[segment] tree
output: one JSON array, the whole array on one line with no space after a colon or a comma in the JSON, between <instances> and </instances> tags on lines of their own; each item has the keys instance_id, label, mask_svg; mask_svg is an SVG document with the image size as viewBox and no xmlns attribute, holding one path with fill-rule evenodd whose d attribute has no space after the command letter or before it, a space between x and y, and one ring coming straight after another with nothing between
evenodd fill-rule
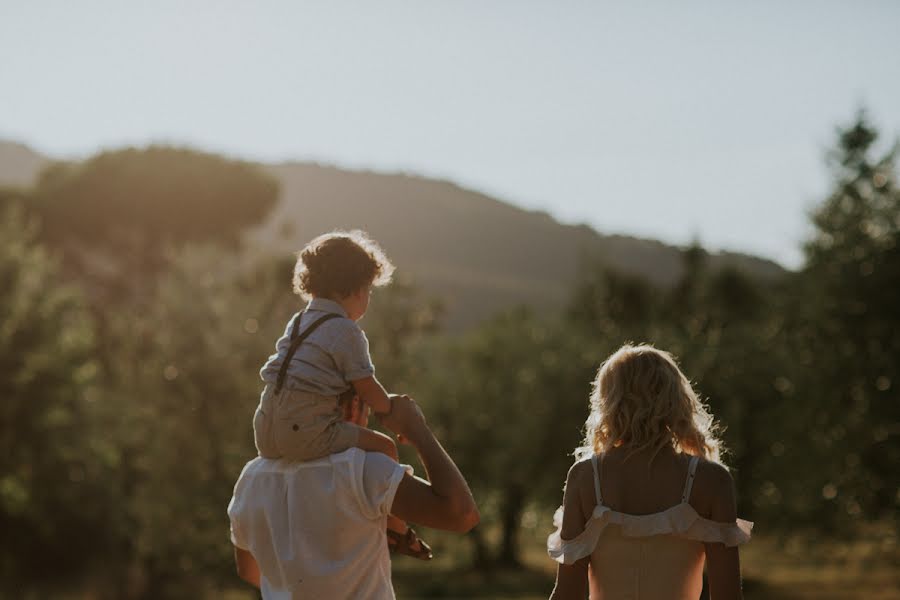
<instances>
[{"instance_id":1,"label":"tree","mask_svg":"<svg viewBox=\"0 0 900 600\"><path fill-rule=\"evenodd\" d=\"M243 262L233 253L219 247L190 245L167 254L168 266L160 273L157 285L141 313L118 311L109 320L111 359L107 374L108 402L115 405L120 418L111 434L123 457L119 472L124 500L121 510L132 524L130 545L122 550L135 576L121 583L120 597L176 598L203 595L210 578L226 582L233 571L224 509L243 463L255 456L251 421L262 385L258 371L295 307L289 293L290 272Z\"/></svg>"},{"instance_id":2,"label":"tree","mask_svg":"<svg viewBox=\"0 0 900 600\"><path fill-rule=\"evenodd\" d=\"M69 576L108 555L117 533L107 518L115 498L107 483L113 472L118 457L95 425L98 410L92 324L76 287L62 283L58 265L37 240L37 224L26 217L20 205L3 207L0 223L0 362L0 526L0 580L7 586L48 578L50 569L57 578Z\"/></svg>"},{"instance_id":3,"label":"tree","mask_svg":"<svg viewBox=\"0 0 900 600\"><path fill-rule=\"evenodd\" d=\"M833 191L811 215L815 231L805 248L807 261L802 273L803 306L798 307L797 344L813 346L817 368L809 383L819 398L808 414L815 452L832 467L817 482L833 522L888 515L896 510L896 473L900 465L900 450L894 429L900 420L900 405L897 401L897 388L900 375L900 338L895 333L900 327L900 190L897 186L896 162L898 147L896 143L879 158L874 157L878 133L862 111L851 125L838 131L837 146L827 155L833 176Z\"/></svg>"},{"instance_id":4,"label":"tree","mask_svg":"<svg viewBox=\"0 0 900 600\"><path fill-rule=\"evenodd\" d=\"M45 223L45 233L49 240L75 240L89 246L115 244L125 232L139 231L146 246L160 249L170 242L235 242L244 229L261 221L274 205L277 193L276 182L252 164L181 148L153 146L145 149L131 148L100 153L83 163L55 163L43 171L33 192L33 206L40 211Z\"/></svg>"},{"instance_id":5,"label":"tree","mask_svg":"<svg viewBox=\"0 0 900 600\"><path fill-rule=\"evenodd\" d=\"M131 303L149 293L155 276L166 264L165 251L189 243L214 243L233 248L244 230L262 221L274 205L277 197L277 183L255 165L185 149L155 146L144 149L126 149L101 153L82 163L55 163L44 169L26 204L39 215L43 223L43 240L61 250L68 269L87 286L92 305L105 309L110 302Z\"/></svg>"},{"instance_id":6,"label":"tree","mask_svg":"<svg viewBox=\"0 0 900 600\"><path fill-rule=\"evenodd\" d=\"M414 391L421 401L442 442L446 444L469 481L482 509L482 523L473 534L476 566L484 568L497 564L512 566L520 564L519 530L524 510L534 502L543 506L559 501L561 488L584 421L592 362L584 355L576 337L570 336L553 322L543 322L523 308L501 315L461 338L446 340L423 356L424 363ZM500 530L499 544L492 548L484 531L496 527Z\"/></svg>"}]
</instances>

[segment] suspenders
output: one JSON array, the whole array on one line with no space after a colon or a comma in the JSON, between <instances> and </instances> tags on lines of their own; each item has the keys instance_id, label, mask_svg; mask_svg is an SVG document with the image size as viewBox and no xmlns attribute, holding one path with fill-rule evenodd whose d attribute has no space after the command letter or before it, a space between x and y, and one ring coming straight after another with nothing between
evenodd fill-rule
<instances>
[{"instance_id":1,"label":"suspenders","mask_svg":"<svg viewBox=\"0 0 900 600\"><path fill-rule=\"evenodd\" d=\"M291 341L289 348L280 367L276 382L275 391L276 395L281 390L288 371L289 365L294 355L304 340L323 323L334 318L339 318L342 316L334 313L328 313L319 318L308 327L302 334L298 336L300 322L306 311L302 311L295 317L290 337Z\"/></svg>"}]
</instances>

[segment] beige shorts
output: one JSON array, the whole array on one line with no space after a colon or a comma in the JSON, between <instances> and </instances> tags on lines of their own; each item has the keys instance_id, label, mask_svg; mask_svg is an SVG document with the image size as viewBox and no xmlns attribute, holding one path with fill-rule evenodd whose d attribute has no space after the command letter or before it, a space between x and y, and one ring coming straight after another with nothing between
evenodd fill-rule
<instances>
[{"instance_id":1,"label":"beige shorts","mask_svg":"<svg viewBox=\"0 0 900 600\"><path fill-rule=\"evenodd\" d=\"M327 396L284 388L276 394L274 384L268 384L263 391L253 419L255 443L260 456L267 458L285 458L291 460L304 461L319 458L357 446L360 426L344 421L337 396Z\"/></svg>"}]
</instances>

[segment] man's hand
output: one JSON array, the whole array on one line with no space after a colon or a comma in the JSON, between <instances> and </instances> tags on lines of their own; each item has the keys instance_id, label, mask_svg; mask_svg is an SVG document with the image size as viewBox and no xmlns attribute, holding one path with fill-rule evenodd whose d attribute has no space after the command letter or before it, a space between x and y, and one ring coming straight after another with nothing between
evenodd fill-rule
<instances>
[{"instance_id":1,"label":"man's hand","mask_svg":"<svg viewBox=\"0 0 900 600\"><path fill-rule=\"evenodd\" d=\"M413 399L406 395L391 394L391 412L380 417L382 424L396 434L402 443L411 443L416 446L427 429L424 415L420 408Z\"/></svg>"}]
</instances>

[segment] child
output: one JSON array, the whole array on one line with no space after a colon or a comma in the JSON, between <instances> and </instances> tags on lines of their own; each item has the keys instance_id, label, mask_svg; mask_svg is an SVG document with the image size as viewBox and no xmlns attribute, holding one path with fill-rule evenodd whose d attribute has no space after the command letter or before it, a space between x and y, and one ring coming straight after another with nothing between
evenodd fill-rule
<instances>
[{"instance_id":1,"label":"child","mask_svg":"<svg viewBox=\"0 0 900 600\"><path fill-rule=\"evenodd\" d=\"M284 335L276 342L276 350L259 372L266 384L254 416L254 437L260 457L307 461L355 447L368 451L380 452L398 460L398 452L394 441L386 435L343 419L340 403L341 394L354 393L378 415L390 413L391 400L375 377L365 334L356 323L366 312L372 287L385 285L390 282L394 268L379 246L360 231L336 232L315 237L299 254L294 273L294 291L309 302L305 310L295 315L288 323ZM397 550L426 560L431 558L430 549L399 518L388 516L388 533Z\"/></svg>"}]
</instances>

